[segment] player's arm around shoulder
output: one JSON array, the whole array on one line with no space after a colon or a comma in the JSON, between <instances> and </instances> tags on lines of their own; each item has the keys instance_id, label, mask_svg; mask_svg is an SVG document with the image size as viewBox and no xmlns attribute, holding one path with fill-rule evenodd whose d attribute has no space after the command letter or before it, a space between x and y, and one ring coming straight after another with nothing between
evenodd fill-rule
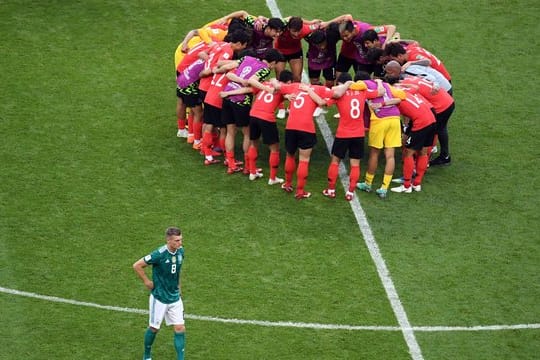
<instances>
[{"instance_id":1,"label":"player's arm around shoulder","mask_svg":"<svg viewBox=\"0 0 540 360\"><path fill-rule=\"evenodd\" d=\"M361 91L369 89L368 88L366 84L363 80L359 80L350 84L349 89L357 91Z\"/></svg>"},{"instance_id":2,"label":"player's arm around shoulder","mask_svg":"<svg viewBox=\"0 0 540 360\"><path fill-rule=\"evenodd\" d=\"M342 97L346 92L354 83L354 82L350 80L342 84L337 85L333 87L332 88L333 96L331 96L335 99ZM356 90L354 89L350 88L352 89L350 90Z\"/></svg>"},{"instance_id":3,"label":"player's arm around shoulder","mask_svg":"<svg viewBox=\"0 0 540 360\"><path fill-rule=\"evenodd\" d=\"M400 99L400 101L404 101L406 98L406 93L404 90L394 86L390 86L390 89L392 94L394 98Z\"/></svg>"}]
</instances>

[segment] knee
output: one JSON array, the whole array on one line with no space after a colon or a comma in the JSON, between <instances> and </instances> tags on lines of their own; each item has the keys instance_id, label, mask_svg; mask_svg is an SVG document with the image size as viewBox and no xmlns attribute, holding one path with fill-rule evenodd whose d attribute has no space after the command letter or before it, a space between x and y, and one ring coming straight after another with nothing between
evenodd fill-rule
<instances>
[{"instance_id":1,"label":"knee","mask_svg":"<svg viewBox=\"0 0 540 360\"><path fill-rule=\"evenodd\" d=\"M178 333L181 332L185 332L186 330L185 325L183 324L181 325L174 325L174 331Z\"/></svg>"}]
</instances>

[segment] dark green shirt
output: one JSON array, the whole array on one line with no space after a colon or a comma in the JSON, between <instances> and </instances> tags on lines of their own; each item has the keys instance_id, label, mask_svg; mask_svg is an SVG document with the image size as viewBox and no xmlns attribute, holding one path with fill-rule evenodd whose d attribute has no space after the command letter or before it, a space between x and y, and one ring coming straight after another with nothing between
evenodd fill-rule
<instances>
[{"instance_id":1,"label":"dark green shirt","mask_svg":"<svg viewBox=\"0 0 540 360\"><path fill-rule=\"evenodd\" d=\"M152 279L154 283L154 288L152 291L153 296L162 303L169 304L178 301L180 297L179 287L179 283L181 268L184 258L184 248L182 247L172 254L168 249L166 245L164 245L143 258L147 264L152 265Z\"/></svg>"}]
</instances>

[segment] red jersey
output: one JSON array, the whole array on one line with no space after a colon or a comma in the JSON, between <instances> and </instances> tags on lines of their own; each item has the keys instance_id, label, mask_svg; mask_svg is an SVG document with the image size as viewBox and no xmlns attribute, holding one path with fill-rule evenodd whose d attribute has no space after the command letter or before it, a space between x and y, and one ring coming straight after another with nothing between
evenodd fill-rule
<instances>
[{"instance_id":1,"label":"red jersey","mask_svg":"<svg viewBox=\"0 0 540 360\"><path fill-rule=\"evenodd\" d=\"M212 48L206 61L204 69L205 70L214 68L219 60L229 60L233 58L233 51L231 47L230 43L223 42L216 45ZM205 91L209 91L210 84L213 78L212 75L205 77L201 77L199 87L199 89Z\"/></svg>"},{"instance_id":2,"label":"red jersey","mask_svg":"<svg viewBox=\"0 0 540 360\"><path fill-rule=\"evenodd\" d=\"M313 119L313 113L318 106L311 98L308 93L299 89L300 83L293 83L291 84L283 84L280 90L282 94L295 94L296 97L294 101L291 101L289 108L289 116L286 125L286 130L298 130L311 133L316 133L315 126ZM332 90L324 86L316 85L310 85L316 94L323 98L330 99L333 93Z\"/></svg>"},{"instance_id":3,"label":"red jersey","mask_svg":"<svg viewBox=\"0 0 540 360\"><path fill-rule=\"evenodd\" d=\"M436 113L438 114L444 111L450 107L454 102L454 100L451 95L449 95L447 91L440 87L436 93L434 93L434 83L426 79L421 77L411 76L407 76L405 79L401 80L401 83L406 84L410 84L418 86L418 93L421 95L431 103Z\"/></svg>"},{"instance_id":4,"label":"red jersey","mask_svg":"<svg viewBox=\"0 0 540 360\"><path fill-rule=\"evenodd\" d=\"M426 127L436 122L435 117L431 109L431 104L423 97L419 93L414 94L414 93L405 89L406 98L399 103L398 107L401 113L401 114L409 118L412 123L411 131L417 131Z\"/></svg>"},{"instance_id":5,"label":"red jersey","mask_svg":"<svg viewBox=\"0 0 540 360\"><path fill-rule=\"evenodd\" d=\"M412 43L406 47L406 52L408 55L408 61L413 61L425 59L429 59L431 62L430 66L441 73L446 79L450 81L451 77L449 73L442 62L434 55L428 51L414 43Z\"/></svg>"},{"instance_id":6,"label":"red jersey","mask_svg":"<svg viewBox=\"0 0 540 360\"><path fill-rule=\"evenodd\" d=\"M362 91L348 89L344 95L332 102L336 103L340 117L336 131L335 138L346 138L365 137L364 115L366 99L372 99L378 97L378 92L372 90Z\"/></svg>"},{"instance_id":7,"label":"red jersey","mask_svg":"<svg viewBox=\"0 0 540 360\"><path fill-rule=\"evenodd\" d=\"M204 102L205 103L209 104L221 109L222 107L222 99L219 94L220 92L224 90L225 85L230 81L226 76L226 73L221 73L219 74L214 74L211 78L210 86L207 91Z\"/></svg>"},{"instance_id":8,"label":"red jersey","mask_svg":"<svg viewBox=\"0 0 540 360\"><path fill-rule=\"evenodd\" d=\"M274 94L269 93L261 90L257 88L253 88L254 94L256 94L250 111L250 116L255 117L259 119L264 120L275 123L276 121L274 114L277 107L283 100L283 95L279 92L274 92ZM265 82L262 84L269 86L271 85L270 82Z\"/></svg>"},{"instance_id":9,"label":"red jersey","mask_svg":"<svg viewBox=\"0 0 540 360\"><path fill-rule=\"evenodd\" d=\"M211 47L207 44L204 42L200 42L190 49L187 54L183 57L181 61L178 65L176 70L180 73L182 72L188 67L192 64L199 59L199 54L204 51L208 52Z\"/></svg>"},{"instance_id":10,"label":"red jersey","mask_svg":"<svg viewBox=\"0 0 540 360\"><path fill-rule=\"evenodd\" d=\"M302 28L297 38L293 38L289 30L284 31L277 39L274 44L274 48L280 51L284 55L291 55L303 50L302 49L301 39L310 34L319 27L317 25L313 25L303 24Z\"/></svg>"}]
</instances>

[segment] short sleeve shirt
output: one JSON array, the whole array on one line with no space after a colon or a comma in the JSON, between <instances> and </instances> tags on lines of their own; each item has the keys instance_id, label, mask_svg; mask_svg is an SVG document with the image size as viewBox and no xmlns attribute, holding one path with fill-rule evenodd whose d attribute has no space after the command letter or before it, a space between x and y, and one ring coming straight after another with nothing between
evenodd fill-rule
<instances>
[{"instance_id":1,"label":"short sleeve shirt","mask_svg":"<svg viewBox=\"0 0 540 360\"><path fill-rule=\"evenodd\" d=\"M154 283L154 287L152 293L156 299L163 303L168 304L178 301L180 297L179 286L179 282L181 269L184 259L184 249L182 248L178 249L175 253L171 253L168 249L166 245L164 245L143 258L148 265L152 265L152 279Z\"/></svg>"}]
</instances>

